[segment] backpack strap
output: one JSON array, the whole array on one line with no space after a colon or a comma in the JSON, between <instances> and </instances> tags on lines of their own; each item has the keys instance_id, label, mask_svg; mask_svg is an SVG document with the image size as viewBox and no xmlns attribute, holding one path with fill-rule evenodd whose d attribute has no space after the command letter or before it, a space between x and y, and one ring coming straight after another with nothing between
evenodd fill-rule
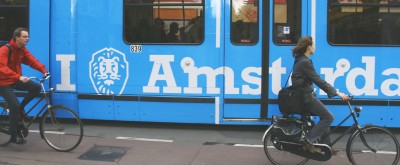
<instances>
[{"instance_id":1,"label":"backpack strap","mask_svg":"<svg viewBox=\"0 0 400 165\"><path fill-rule=\"evenodd\" d=\"M4 45L7 46L9 50L8 55L8 61L7 65L9 63L12 56L12 48L8 43Z\"/></svg>"},{"instance_id":2,"label":"backpack strap","mask_svg":"<svg viewBox=\"0 0 400 165\"><path fill-rule=\"evenodd\" d=\"M295 63L294 63L291 71L289 75L285 84L285 87L287 87L288 83L293 71Z\"/></svg>"}]
</instances>

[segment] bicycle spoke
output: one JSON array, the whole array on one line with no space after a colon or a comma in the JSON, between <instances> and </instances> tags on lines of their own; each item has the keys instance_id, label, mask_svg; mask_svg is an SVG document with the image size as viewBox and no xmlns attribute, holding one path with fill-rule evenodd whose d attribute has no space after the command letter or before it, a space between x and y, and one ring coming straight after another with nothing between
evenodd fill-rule
<instances>
[{"instance_id":1,"label":"bicycle spoke","mask_svg":"<svg viewBox=\"0 0 400 165\"><path fill-rule=\"evenodd\" d=\"M58 151L68 151L72 150L77 147L80 143L82 139L83 135L83 129L81 121L73 111L64 107L54 107L46 112L42 119L41 126L40 125L42 135L44 136L47 144L54 149Z\"/></svg>"},{"instance_id":2,"label":"bicycle spoke","mask_svg":"<svg viewBox=\"0 0 400 165\"><path fill-rule=\"evenodd\" d=\"M9 109L7 108L5 103L3 102L4 103L0 103L0 146L5 146L9 144L10 140L9 123Z\"/></svg>"},{"instance_id":3,"label":"bicycle spoke","mask_svg":"<svg viewBox=\"0 0 400 165\"><path fill-rule=\"evenodd\" d=\"M302 164L307 163L308 159L297 155L290 152L288 152L295 149L299 147L295 147L287 145L286 145L280 142L276 137L272 135L272 131L268 131L264 139L264 151L267 157L272 163L277 165L282 164L280 165L291 164Z\"/></svg>"},{"instance_id":4,"label":"bicycle spoke","mask_svg":"<svg viewBox=\"0 0 400 165\"><path fill-rule=\"evenodd\" d=\"M357 132L354 137L350 140L347 153L351 162L354 164L361 164L364 162L369 162L369 163L382 165L389 164L387 165L397 164L399 157L399 144L396 138L387 130L383 128L374 126L372 126L363 128L362 132Z\"/></svg>"}]
</instances>

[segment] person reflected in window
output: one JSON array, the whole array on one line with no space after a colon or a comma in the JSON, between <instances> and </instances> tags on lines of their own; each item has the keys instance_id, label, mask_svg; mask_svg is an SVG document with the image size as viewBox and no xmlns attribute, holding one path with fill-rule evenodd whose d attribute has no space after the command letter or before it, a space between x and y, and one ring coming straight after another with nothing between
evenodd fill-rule
<instances>
[{"instance_id":1,"label":"person reflected in window","mask_svg":"<svg viewBox=\"0 0 400 165\"><path fill-rule=\"evenodd\" d=\"M0 4L13 5L25 5L29 2L26 0L0 0Z\"/></svg>"},{"instance_id":2,"label":"person reflected in window","mask_svg":"<svg viewBox=\"0 0 400 165\"><path fill-rule=\"evenodd\" d=\"M186 29L186 38L188 43L199 43L203 40L204 28L203 30L204 24L204 18L203 20L202 16L198 16L191 21L189 25Z\"/></svg>"},{"instance_id":3,"label":"person reflected in window","mask_svg":"<svg viewBox=\"0 0 400 165\"><path fill-rule=\"evenodd\" d=\"M248 37L246 35L246 29L243 21L241 20L236 21L233 25L234 27L232 33L234 33L230 36L232 36L232 42L238 44L243 42L244 41L248 40Z\"/></svg>"},{"instance_id":4,"label":"person reflected in window","mask_svg":"<svg viewBox=\"0 0 400 165\"><path fill-rule=\"evenodd\" d=\"M168 33L166 37L167 37L167 41L170 43L178 43L179 41L177 34L177 33L179 30L179 24L175 22L171 22L173 23L170 23L169 33Z\"/></svg>"},{"instance_id":5,"label":"person reflected in window","mask_svg":"<svg viewBox=\"0 0 400 165\"><path fill-rule=\"evenodd\" d=\"M181 27L180 29L179 27L179 38L181 42L186 43L188 41L186 33L186 28L185 27Z\"/></svg>"},{"instance_id":6,"label":"person reflected in window","mask_svg":"<svg viewBox=\"0 0 400 165\"><path fill-rule=\"evenodd\" d=\"M153 25L153 36L152 38L154 43L165 43L167 41L166 34L164 27L165 27L165 23L162 19L158 18L156 18L155 20L154 18Z\"/></svg>"}]
</instances>

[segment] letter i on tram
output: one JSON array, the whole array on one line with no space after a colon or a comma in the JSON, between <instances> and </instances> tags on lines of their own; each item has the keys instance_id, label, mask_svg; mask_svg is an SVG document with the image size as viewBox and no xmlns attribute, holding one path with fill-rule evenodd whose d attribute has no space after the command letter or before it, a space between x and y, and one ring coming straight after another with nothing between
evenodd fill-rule
<instances>
[{"instance_id":1,"label":"letter i on tram","mask_svg":"<svg viewBox=\"0 0 400 165\"><path fill-rule=\"evenodd\" d=\"M292 68L294 60L290 52L301 36L313 36L317 52L311 57L318 74L341 92L356 96L355 103L364 106L364 116L359 122L370 123L391 127L400 127L400 63L397 59L400 51L400 0L186 0L12 0L0 1L0 40L10 40L15 27L28 27L30 32L30 41L27 47L51 72L52 76L47 86L56 88L56 92L51 99L74 109L82 119L153 122L191 123L231 125L267 125L272 115L279 115L277 100L278 91L284 86ZM315 93L328 107L337 118L346 115L341 111L344 105L338 98L328 99L326 94L316 86ZM24 75L40 74L25 66Z\"/></svg>"}]
</instances>

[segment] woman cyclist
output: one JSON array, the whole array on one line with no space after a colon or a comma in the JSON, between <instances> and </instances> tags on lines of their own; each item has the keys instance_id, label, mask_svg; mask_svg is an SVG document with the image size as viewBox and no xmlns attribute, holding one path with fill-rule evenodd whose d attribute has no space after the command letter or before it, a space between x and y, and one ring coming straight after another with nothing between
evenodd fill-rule
<instances>
[{"instance_id":1,"label":"woman cyclist","mask_svg":"<svg viewBox=\"0 0 400 165\"><path fill-rule=\"evenodd\" d=\"M332 114L321 101L317 99L314 90L313 84L315 84L321 89L326 92L329 98L336 96L340 96L344 102L350 98L346 95L337 91L334 87L321 78L317 73L310 58L310 56L314 54L315 50L312 37L308 36L304 37L300 38L296 47L292 49L292 54L295 59L295 63L293 68L293 72L291 78L292 82L292 86L297 86L304 87L304 98L306 110L314 115L319 116L320 120L310 131L307 135L306 139L304 142L303 148L311 152L321 152L320 150L312 145L312 143L319 143L326 144L331 146L330 135L329 137L330 126L334 119L334 117ZM332 154L335 155L337 154L338 150L332 148Z\"/></svg>"}]
</instances>

